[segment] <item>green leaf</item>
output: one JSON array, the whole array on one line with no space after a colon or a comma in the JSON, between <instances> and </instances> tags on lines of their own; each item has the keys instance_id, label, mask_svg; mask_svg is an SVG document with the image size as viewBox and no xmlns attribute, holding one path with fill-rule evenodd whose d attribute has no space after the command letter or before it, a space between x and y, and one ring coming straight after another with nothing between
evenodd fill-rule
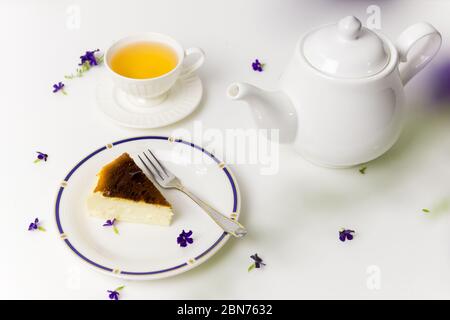
<instances>
[{"instance_id":1,"label":"green leaf","mask_svg":"<svg viewBox=\"0 0 450 320\"><path fill-rule=\"evenodd\" d=\"M82 69L78 69L80 68L76 69L77 77L82 77L83 76L83 72Z\"/></svg>"},{"instance_id":2,"label":"green leaf","mask_svg":"<svg viewBox=\"0 0 450 320\"><path fill-rule=\"evenodd\" d=\"M367 167L368 166L364 166L360 168L359 171L361 174L365 174Z\"/></svg>"},{"instance_id":3,"label":"green leaf","mask_svg":"<svg viewBox=\"0 0 450 320\"><path fill-rule=\"evenodd\" d=\"M32 162L35 163L37 163L41 161L40 159L36 159Z\"/></svg>"},{"instance_id":4,"label":"green leaf","mask_svg":"<svg viewBox=\"0 0 450 320\"><path fill-rule=\"evenodd\" d=\"M120 291L126 286L123 285L121 286L119 286L119 287L114 290L116 291Z\"/></svg>"},{"instance_id":5,"label":"green leaf","mask_svg":"<svg viewBox=\"0 0 450 320\"><path fill-rule=\"evenodd\" d=\"M254 264L253 262L248 268L248 272L252 271L256 266L255 262Z\"/></svg>"},{"instance_id":6,"label":"green leaf","mask_svg":"<svg viewBox=\"0 0 450 320\"><path fill-rule=\"evenodd\" d=\"M421 210L425 213L429 213L431 211L429 209L425 208Z\"/></svg>"},{"instance_id":7,"label":"green leaf","mask_svg":"<svg viewBox=\"0 0 450 320\"><path fill-rule=\"evenodd\" d=\"M117 227L115 226L113 226L113 230L115 234L119 235L119 232Z\"/></svg>"},{"instance_id":8,"label":"green leaf","mask_svg":"<svg viewBox=\"0 0 450 320\"><path fill-rule=\"evenodd\" d=\"M47 231L46 230L44 227L40 226L38 226L38 230L42 231L43 232Z\"/></svg>"},{"instance_id":9,"label":"green leaf","mask_svg":"<svg viewBox=\"0 0 450 320\"><path fill-rule=\"evenodd\" d=\"M82 68L81 68L83 72L88 71L90 69L90 65L88 61L87 61L83 63Z\"/></svg>"},{"instance_id":10,"label":"green leaf","mask_svg":"<svg viewBox=\"0 0 450 320\"><path fill-rule=\"evenodd\" d=\"M104 59L104 55L102 55L100 56L95 58L98 64L99 64L103 63Z\"/></svg>"}]
</instances>

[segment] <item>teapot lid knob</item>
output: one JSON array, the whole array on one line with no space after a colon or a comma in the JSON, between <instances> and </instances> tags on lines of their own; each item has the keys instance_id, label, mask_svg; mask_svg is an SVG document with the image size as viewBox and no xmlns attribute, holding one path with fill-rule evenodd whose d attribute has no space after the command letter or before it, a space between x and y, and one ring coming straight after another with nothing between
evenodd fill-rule
<instances>
[{"instance_id":1,"label":"teapot lid knob","mask_svg":"<svg viewBox=\"0 0 450 320\"><path fill-rule=\"evenodd\" d=\"M372 76L380 72L387 66L390 59L390 52L389 45L385 44L384 39L379 36L376 32L363 27L361 21L353 16L347 16L337 23L326 25L307 33L299 45L300 57L304 57L311 66L328 75L339 78L362 78Z\"/></svg>"},{"instance_id":2,"label":"teapot lid knob","mask_svg":"<svg viewBox=\"0 0 450 320\"><path fill-rule=\"evenodd\" d=\"M339 21L338 26L339 32L342 37L348 40L352 40L357 39L361 32L362 25L360 20L357 18L353 16L347 16Z\"/></svg>"}]
</instances>

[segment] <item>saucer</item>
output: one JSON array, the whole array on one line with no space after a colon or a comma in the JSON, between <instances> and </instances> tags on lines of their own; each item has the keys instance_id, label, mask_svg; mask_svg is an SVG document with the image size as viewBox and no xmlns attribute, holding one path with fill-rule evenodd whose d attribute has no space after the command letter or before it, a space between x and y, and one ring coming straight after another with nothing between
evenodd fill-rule
<instances>
[{"instance_id":1,"label":"saucer","mask_svg":"<svg viewBox=\"0 0 450 320\"><path fill-rule=\"evenodd\" d=\"M126 93L114 86L111 80L106 78L103 82L98 85L96 95L99 109L110 118L120 125L133 128L146 129L162 127L172 124L186 117L194 111L201 101L203 89L201 79L196 75L190 75L189 77L183 78L179 78L172 88L168 92L167 96L162 102L155 106L140 106L134 102Z\"/></svg>"}]
</instances>

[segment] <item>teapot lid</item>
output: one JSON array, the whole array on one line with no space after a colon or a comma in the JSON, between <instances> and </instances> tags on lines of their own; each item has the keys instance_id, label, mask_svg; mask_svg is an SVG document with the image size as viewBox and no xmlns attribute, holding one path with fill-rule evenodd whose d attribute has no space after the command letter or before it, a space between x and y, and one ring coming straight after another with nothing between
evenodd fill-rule
<instances>
[{"instance_id":1,"label":"teapot lid","mask_svg":"<svg viewBox=\"0 0 450 320\"><path fill-rule=\"evenodd\" d=\"M307 35L303 42L303 53L308 62L314 67L324 73L335 77L344 78L360 78L372 76L380 72L389 63L389 54L386 49L383 40L374 32L366 28L362 27L361 21L353 16L348 16L340 20L337 24L325 26Z\"/></svg>"}]
</instances>

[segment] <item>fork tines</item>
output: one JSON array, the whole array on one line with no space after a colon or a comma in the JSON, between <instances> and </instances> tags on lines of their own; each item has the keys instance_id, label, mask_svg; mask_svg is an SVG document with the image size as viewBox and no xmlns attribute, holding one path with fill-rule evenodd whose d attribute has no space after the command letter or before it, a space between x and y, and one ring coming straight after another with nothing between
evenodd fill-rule
<instances>
[{"instance_id":1,"label":"fork tines","mask_svg":"<svg viewBox=\"0 0 450 320\"><path fill-rule=\"evenodd\" d=\"M168 171L164 166L157 158L149 148L148 151L149 155L145 152L142 153L143 155L147 160L147 162L143 160L141 156L139 154L138 156L140 160L146 168L152 175L156 180L156 175L163 180L169 177Z\"/></svg>"}]
</instances>

